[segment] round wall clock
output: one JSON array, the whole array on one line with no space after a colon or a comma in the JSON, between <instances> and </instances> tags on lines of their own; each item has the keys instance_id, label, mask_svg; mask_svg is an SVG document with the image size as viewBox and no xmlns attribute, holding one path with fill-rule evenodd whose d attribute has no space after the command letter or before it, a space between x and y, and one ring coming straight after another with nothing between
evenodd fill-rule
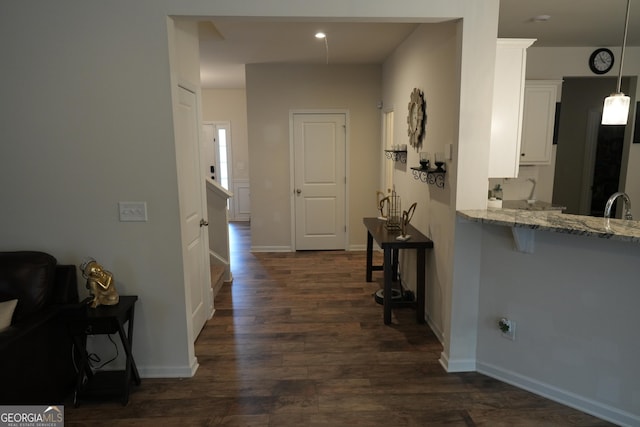
<instances>
[{"instance_id":1,"label":"round wall clock","mask_svg":"<svg viewBox=\"0 0 640 427\"><path fill-rule=\"evenodd\" d=\"M422 136L424 132L424 127L426 120L425 103L423 93L420 89L414 88L410 96L410 101L408 105L408 115L407 119L408 127L408 134L411 146L418 148L420 145Z\"/></svg>"},{"instance_id":2,"label":"round wall clock","mask_svg":"<svg viewBox=\"0 0 640 427\"><path fill-rule=\"evenodd\" d=\"M592 52L590 56L588 64L592 72L596 74L604 74L611 70L614 64L614 56L611 50L604 48L599 48Z\"/></svg>"}]
</instances>

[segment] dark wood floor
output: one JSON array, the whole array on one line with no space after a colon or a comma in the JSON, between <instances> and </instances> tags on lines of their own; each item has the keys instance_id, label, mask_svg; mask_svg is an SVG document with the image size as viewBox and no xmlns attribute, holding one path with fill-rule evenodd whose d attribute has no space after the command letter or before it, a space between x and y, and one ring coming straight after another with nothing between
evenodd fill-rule
<instances>
[{"instance_id":1,"label":"dark wood floor","mask_svg":"<svg viewBox=\"0 0 640 427\"><path fill-rule=\"evenodd\" d=\"M376 283L365 283L365 254L358 252L249 253L249 233L247 225L235 224L231 228L233 284L222 288L216 300L216 314L207 324L196 342L196 353L200 366L194 378L184 379L143 379L142 385L134 390L126 408L116 402L83 404L78 408L65 406L66 426L89 425L120 426L138 425L169 426L442 426L606 426L603 421L476 373L446 374L438 362L442 347L428 327L416 324L413 309L394 310L393 325L383 326L382 307L374 302L372 295L380 286L381 276Z\"/></svg>"}]
</instances>

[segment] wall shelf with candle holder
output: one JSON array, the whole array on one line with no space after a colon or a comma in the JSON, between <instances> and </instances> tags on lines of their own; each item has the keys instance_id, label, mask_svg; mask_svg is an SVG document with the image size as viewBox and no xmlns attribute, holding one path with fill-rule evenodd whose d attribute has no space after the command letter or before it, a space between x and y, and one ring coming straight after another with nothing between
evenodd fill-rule
<instances>
[{"instance_id":1,"label":"wall shelf with candle holder","mask_svg":"<svg viewBox=\"0 0 640 427\"><path fill-rule=\"evenodd\" d=\"M446 171L444 168L433 168L411 167L414 179L430 184L434 184L440 188L444 188L444 184Z\"/></svg>"},{"instance_id":2,"label":"wall shelf with candle holder","mask_svg":"<svg viewBox=\"0 0 640 427\"><path fill-rule=\"evenodd\" d=\"M406 145L395 145L390 148L384 150L386 158L395 161L399 161L406 164L407 158L407 150Z\"/></svg>"},{"instance_id":3,"label":"wall shelf with candle holder","mask_svg":"<svg viewBox=\"0 0 640 427\"><path fill-rule=\"evenodd\" d=\"M414 179L430 184L434 184L440 188L444 188L444 183L446 171L445 168L444 153L435 153L435 168L430 168L430 154L427 152L419 152L420 162L420 167L411 167Z\"/></svg>"}]
</instances>

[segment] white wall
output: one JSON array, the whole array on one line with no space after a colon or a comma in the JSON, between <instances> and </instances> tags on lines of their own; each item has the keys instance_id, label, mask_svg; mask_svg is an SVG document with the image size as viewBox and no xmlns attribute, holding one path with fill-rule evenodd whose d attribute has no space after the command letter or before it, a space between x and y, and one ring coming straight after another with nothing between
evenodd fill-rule
<instances>
[{"instance_id":1,"label":"white wall","mask_svg":"<svg viewBox=\"0 0 640 427\"><path fill-rule=\"evenodd\" d=\"M637 338L637 327L640 323L640 313L636 307L640 298L639 274L640 244L540 231L535 231L535 253L527 254L514 251L510 227L469 224L476 232L481 229L482 248L480 308L478 318L478 370L624 425L640 425L640 370L636 367L640 356L640 342ZM512 341L502 338L496 323L502 315L516 321L516 340Z\"/></svg>"},{"instance_id":2,"label":"white wall","mask_svg":"<svg viewBox=\"0 0 640 427\"><path fill-rule=\"evenodd\" d=\"M458 22L450 22L442 24L422 24L414 31L384 64L384 78L383 101L385 109L394 109L394 143L408 145L407 163L387 161L393 169L393 180L403 211L416 201L417 205L411 224L435 242L434 249L428 252L426 298L426 311L429 324L443 341L444 322L450 311L443 300L451 283L451 274L455 209L454 192L452 188L457 168L457 158L447 162L447 171L444 189L415 180L410 167L419 167L419 151L431 152L431 163L435 152L444 152L447 144L455 144L458 124L457 113L457 100L450 94L456 92L457 80L451 77L457 75L459 49ZM411 148L407 135L407 118L410 95L415 87L424 92L427 117L424 138L420 149ZM415 250L401 252L401 270L404 286L416 292L416 270Z\"/></svg>"},{"instance_id":3,"label":"white wall","mask_svg":"<svg viewBox=\"0 0 640 427\"><path fill-rule=\"evenodd\" d=\"M175 156L172 121L167 22L166 16L152 1L142 2L134 9L125 4L62 1L54 3L42 1L29 3L15 2L3 4L0 16L0 29L13 36L0 38L0 52L5 57L0 102L1 131L0 162L1 198L5 207L0 212L2 250L35 249L52 253L60 262L78 265L85 256L93 256L114 273L117 289L122 295L135 294L140 297L136 310L134 352L142 375L169 375L189 370L186 329ZM142 223L118 222L117 201L147 201L149 221ZM83 282L80 286L83 297L87 294Z\"/></svg>"}]
</instances>

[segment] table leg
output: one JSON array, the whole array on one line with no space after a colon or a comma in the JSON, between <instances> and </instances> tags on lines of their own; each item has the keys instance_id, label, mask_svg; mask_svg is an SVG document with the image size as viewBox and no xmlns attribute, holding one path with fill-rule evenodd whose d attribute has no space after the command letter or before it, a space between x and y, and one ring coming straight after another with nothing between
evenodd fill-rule
<instances>
[{"instance_id":1,"label":"table leg","mask_svg":"<svg viewBox=\"0 0 640 427\"><path fill-rule=\"evenodd\" d=\"M125 333L122 322L118 322L118 331L126 356L124 380L124 386L123 405L127 404L129 399L130 383L131 383L132 375L135 382L138 386L140 383L140 378L135 363L132 352L132 344L133 318L134 312L132 306L128 322L128 335Z\"/></svg>"},{"instance_id":2,"label":"table leg","mask_svg":"<svg viewBox=\"0 0 640 427\"><path fill-rule=\"evenodd\" d=\"M393 249L392 273L392 280L394 281L398 281L398 271L399 253L399 249L395 248L397 249Z\"/></svg>"},{"instance_id":3,"label":"table leg","mask_svg":"<svg viewBox=\"0 0 640 427\"><path fill-rule=\"evenodd\" d=\"M372 235L368 230L367 235L367 243L366 266L366 281L371 283L372 279L372 273L373 267L372 263L373 249L373 239Z\"/></svg>"},{"instance_id":4,"label":"table leg","mask_svg":"<svg viewBox=\"0 0 640 427\"><path fill-rule=\"evenodd\" d=\"M393 271L392 264L392 249L388 248L384 248L384 262L383 266L384 272L383 306L384 316L384 324L391 324L392 296L392 275Z\"/></svg>"},{"instance_id":5,"label":"table leg","mask_svg":"<svg viewBox=\"0 0 640 427\"><path fill-rule=\"evenodd\" d=\"M75 348L72 350L78 352L79 363L79 367L76 379L76 384L74 392L73 401L74 407L78 407L80 396L86 377L86 381L90 381L93 374L89 364L89 362L86 350L86 336L73 335L73 339Z\"/></svg>"},{"instance_id":6,"label":"table leg","mask_svg":"<svg viewBox=\"0 0 640 427\"><path fill-rule=\"evenodd\" d=\"M131 312L128 325L128 329L127 334L129 346L129 351L131 355L133 377L136 385L140 385L141 382L139 374L132 352L132 346L134 322L134 317L135 311L134 313L135 306L132 305Z\"/></svg>"},{"instance_id":7,"label":"table leg","mask_svg":"<svg viewBox=\"0 0 640 427\"><path fill-rule=\"evenodd\" d=\"M426 253L424 248L417 248L417 269L416 282L417 286L416 317L416 321L419 323L425 323L425 288L426 284L425 275L425 259Z\"/></svg>"}]
</instances>

